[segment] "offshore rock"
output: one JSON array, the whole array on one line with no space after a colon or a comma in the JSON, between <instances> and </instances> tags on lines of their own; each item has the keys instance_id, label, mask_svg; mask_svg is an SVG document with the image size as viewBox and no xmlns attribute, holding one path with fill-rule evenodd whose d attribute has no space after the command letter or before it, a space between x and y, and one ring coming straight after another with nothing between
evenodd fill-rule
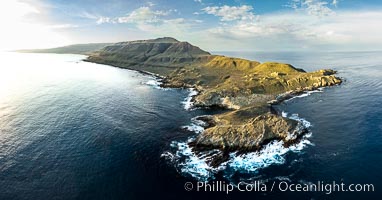
<instances>
[{"instance_id":1,"label":"offshore rock","mask_svg":"<svg viewBox=\"0 0 382 200\"><path fill-rule=\"evenodd\" d=\"M193 144L196 149L218 149L232 151L253 151L261 149L262 146L273 140L282 140L288 143L292 143L299 138L299 136L307 131L303 128L296 128L301 126L296 121L281 117L270 113L266 113L250 119L246 122L241 124L233 124L229 122L223 122L216 116L215 121L216 125L207 129L197 137Z\"/></svg>"},{"instance_id":2,"label":"offshore rock","mask_svg":"<svg viewBox=\"0 0 382 200\"><path fill-rule=\"evenodd\" d=\"M308 72L285 63L268 62L262 63L255 61L218 55L213 55L187 42L182 42L170 37L158 38L159 39L133 41L110 44L91 53L86 61L110 65L118 67L131 69L160 76L164 87L187 88L195 88L199 94L193 97L194 106L201 107L221 107L229 109L226 113L213 116L205 119L209 125L192 143L195 151L214 148L222 149L224 153L220 160L227 157L229 151L253 151L259 149L263 145L273 140L283 140L286 144L290 144L298 140L306 132L299 122L270 113L269 106L279 103L287 99L311 90L340 84L342 80L335 76L335 71L328 69L320 70L313 72Z\"/></svg>"}]
</instances>

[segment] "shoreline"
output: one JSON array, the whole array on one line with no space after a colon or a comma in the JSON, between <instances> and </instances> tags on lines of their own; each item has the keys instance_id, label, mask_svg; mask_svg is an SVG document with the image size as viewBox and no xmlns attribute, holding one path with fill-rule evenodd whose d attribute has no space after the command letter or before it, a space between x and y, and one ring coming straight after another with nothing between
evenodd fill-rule
<instances>
[{"instance_id":1,"label":"shoreline","mask_svg":"<svg viewBox=\"0 0 382 200\"><path fill-rule=\"evenodd\" d=\"M125 69L138 72L144 75L149 75L159 79L162 79L162 81L165 77L158 74L152 73L144 70L140 70L126 67L122 67L117 65L109 64L111 63L101 62L91 61L86 58L84 59L83 59L80 61L92 63L105 65L118 68L123 69ZM90 57L89 56L89 55L79 54L82 55Z\"/></svg>"},{"instance_id":2,"label":"shoreline","mask_svg":"<svg viewBox=\"0 0 382 200\"><path fill-rule=\"evenodd\" d=\"M197 116L196 119L201 121L208 125L203 126L203 131L199 132L192 130L188 130L195 133L194 139L187 143L195 154L199 154L204 152L218 149L223 153L214 158L213 158L211 164L210 162L211 167L217 167L228 160L230 152L236 152L240 155L253 152L259 152L270 144L276 141L282 141L285 148L286 148L299 143L304 139L305 135L309 132L306 127L301 129L302 126L298 120L296 120L285 117L277 112L272 113L278 117L285 118L297 122L297 124L292 128L297 131L296 137L292 140L286 140L281 137L278 137L265 140L255 147L250 149L232 148L218 148L215 146L199 144L196 142L197 136L203 133L207 129L215 126L216 124L213 119L213 115L208 117L204 116ZM85 59L82 61L106 65L113 67L135 71L144 75L148 75L158 79L159 87L162 88L186 89L191 90L186 98L190 98L188 102L190 107L185 106L185 110L192 110L193 108L208 109L222 109L228 112L236 109L231 109L222 104L218 105L208 106L195 105L195 99L204 91L190 85L184 84L181 86L172 85L168 82L166 82L166 77L148 71L114 65L104 62L95 62ZM321 91L326 87L305 87L305 88L290 91L276 95L274 99L270 101L268 101L266 106L268 110L273 110L273 107L296 97L307 94L313 91ZM192 95L193 91L197 93ZM342 83L344 79L340 79Z\"/></svg>"},{"instance_id":3,"label":"shoreline","mask_svg":"<svg viewBox=\"0 0 382 200\"><path fill-rule=\"evenodd\" d=\"M82 61L106 65L131 70L157 78L161 82L160 87L167 88L180 88L184 89L193 88L194 94L190 93L187 102L186 109L193 107L208 109L218 108L226 110L227 112L212 115L211 119L213 126L208 127L196 137L194 150L207 148L216 149L222 149L226 151L258 151L263 145L275 140L291 143L304 131L298 129L299 121L286 118L279 114L272 111L272 106L294 97L319 88L341 84L342 80L335 76L335 70L325 69L312 72L308 72L285 63L269 62L261 63L257 61L219 55L214 55L187 42L182 42L171 37L116 43L95 51Z\"/></svg>"}]
</instances>

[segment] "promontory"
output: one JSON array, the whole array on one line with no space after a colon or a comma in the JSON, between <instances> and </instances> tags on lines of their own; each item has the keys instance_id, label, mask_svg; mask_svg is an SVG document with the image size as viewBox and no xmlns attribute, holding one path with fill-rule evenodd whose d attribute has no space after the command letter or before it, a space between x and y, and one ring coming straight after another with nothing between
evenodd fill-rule
<instances>
[{"instance_id":1,"label":"promontory","mask_svg":"<svg viewBox=\"0 0 382 200\"><path fill-rule=\"evenodd\" d=\"M274 140L282 140L286 144L290 144L300 139L306 131L298 121L283 117L271 111L272 105L306 91L315 90L319 88L341 84L341 79L335 76L335 71L328 69L324 69L312 72L306 72L289 64L272 62L262 63L255 61L212 54L186 42L182 42L170 37L163 38L106 44L89 53L86 61L146 72L162 77L162 87L187 88L193 88L199 92L193 99L193 106L198 107L218 107L226 109L224 113L211 116L206 116L199 118L208 123L204 131L198 135L192 143L194 151L203 151L213 149L219 149L224 152L241 151L257 151L264 145Z\"/></svg>"}]
</instances>

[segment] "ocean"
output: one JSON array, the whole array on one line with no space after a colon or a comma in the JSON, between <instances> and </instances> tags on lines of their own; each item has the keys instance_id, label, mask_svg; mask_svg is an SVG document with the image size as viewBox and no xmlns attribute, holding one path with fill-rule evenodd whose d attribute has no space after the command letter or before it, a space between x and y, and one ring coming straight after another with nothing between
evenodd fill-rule
<instances>
[{"instance_id":1,"label":"ocean","mask_svg":"<svg viewBox=\"0 0 382 200\"><path fill-rule=\"evenodd\" d=\"M1 53L0 78L0 199L197 199L281 199L357 199L361 198L376 199L381 196L382 178L380 168L382 161L382 52L217 52L215 53L262 61L274 61L290 63L296 67L311 71L326 68L335 69L345 81L342 85L327 88L291 99L274 107L281 115L301 121L311 131L300 143L288 148L276 142L269 145L259 153L251 153L239 156L232 154L230 160L216 169L208 167L203 160L209 155L194 156L186 143L202 130L195 117L222 112L221 110L205 109L193 109L189 100L194 91L183 89L166 89L158 87L159 79L134 71L81 61L85 55ZM347 184L373 184L374 192L338 192L318 191L314 192L270 190L273 183L280 187L289 184L333 183L332 182ZM198 184L206 184L205 180L210 186L246 183L259 183L267 185L267 191L240 191L235 187L232 192L205 189L197 190Z\"/></svg>"}]
</instances>

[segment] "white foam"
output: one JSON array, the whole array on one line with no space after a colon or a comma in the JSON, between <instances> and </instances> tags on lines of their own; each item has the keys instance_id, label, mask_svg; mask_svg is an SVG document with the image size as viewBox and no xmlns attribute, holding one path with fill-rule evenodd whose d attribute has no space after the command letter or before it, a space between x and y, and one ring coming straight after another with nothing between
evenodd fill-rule
<instances>
[{"instance_id":1,"label":"white foam","mask_svg":"<svg viewBox=\"0 0 382 200\"><path fill-rule=\"evenodd\" d=\"M201 120L196 119L201 116L197 116L199 117L195 117L191 119L191 124L189 125L183 126L180 128L186 129L186 130L194 132L198 134L203 132L204 131L204 127L208 124L207 123Z\"/></svg>"},{"instance_id":2,"label":"white foam","mask_svg":"<svg viewBox=\"0 0 382 200\"><path fill-rule=\"evenodd\" d=\"M228 163L229 167L230 167L236 170L243 170L251 172L254 172L261 168L267 167L268 166L272 164L281 164L285 162L285 157L284 159L281 155L285 154L288 150L288 149L283 147L283 142L281 141L274 141L265 146L262 150L258 152L254 152L236 156L236 153L232 153L230 161Z\"/></svg>"},{"instance_id":3,"label":"white foam","mask_svg":"<svg viewBox=\"0 0 382 200\"><path fill-rule=\"evenodd\" d=\"M284 155L288 152L292 151L293 152L299 152L305 147L311 144L310 141L305 138L298 143L290 146L288 148L284 147L284 141L274 141L265 146L261 151L257 152L253 152L237 156L233 152L231 155L231 159L228 163L229 167L233 168L236 171L256 172L260 169L265 168L271 165L277 164L281 164L285 163L285 159Z\"/></svg>"},{"instance_id":4,"label":"white foam","mask_svg":"<svg viewBox=\"0 0 382 200\"><path fill-rule=\"evenodd\" d=\"M298 114L293 114L289 116L288 112L282 111L282 117L289 117L287 118L292 119L299 122L298 126L296 127L296 131L298 132L303 130L301 129L305 129L308 128L312 126L311 123L303 118L300 118ZM288 133L288 136L285 138L288 140L296 139L298 137L294 134ZM306 134L305 133L304 137L307 138L311 137L311 132L310 132Z\"/></svg>"},{"instance_id":5,"label":"white foam","mask_svg":"<svg viewBox=\"0 0 382 200\"><path fill-rule=\"evenodd\" d=\"M300 118L298 114L291 114L293 115L289 116L289 118L295 120L299 122L306 128L308 128L312 126L311 123L303 118Z\"/></svg>"},{"instance_id":6,"label":"white foam","mask_svg":"<svg viewBox=\"0 0 382 200\"><path fill-rule=\"evenodd\" d=\"M285 163L285 154L289 152L300 152L308 145L314 145L307 139L313 135L309 132L303 136L303 137L298 143L285 147L283 141L274 141L266 145L260 151L243 154L239 154L236 152L230 153L229 160L221 164L216 169L207 164L211 157L219 153L219 150L215 150L201 153L197 155L193 152L191 147L189 146L189 142L193 141L194 137L189 138L187 142L174 142L170 145L175 149L175 153L166 152L162 154L162 156L172 161L178 171L182 174L191 176L200 181L212 180L217 172L225 170L224 175L229 177L237 171L251 173L256 172L260 169L265 168L271 165L279 165ZM205 122L193 118L192 123L189 125L181 127L191 131L193 131L199 134L204 131ZM311 127L311 123L295 114L290 115L286 112L282 111L282 117L288 117L299 122L297 129L307 128ZM194 89L190 87L189 94L182 103L187 111L193 108L192 98L199 93ZM317 89L319 90L309 91L292 98L300 98L305 97L317 92L322 92L322 88Z\"/></svg>"},{"instance_id":7,"label":"white foam","mask_svg":"<svg viewBox=\"0 0 382 200\"><path fill-rule=\"evenodd\" d=\"M150 80L146 82L147 85L154 86L159 86L160 84L160 82L156 80Z\"/></svg>"},{"instance_id":8,"label":"white foam","mask_svg":"<svg viewBox=\"0 0 382 200\"><path fill-rule=\"evenodd\" d=\"M162 157L163 157L171 161L174 161L175 157L171 152L165 151L167 152L162 153L161 156Z\"/></svg>"},{"instance_id":9,"label":"white foam","mask_svg":"<svg viewBox=\"0 0 382 200\"><path fill-rule=\"evenodd\" d=\"M206 152L199 155L194 154L191 147L187 144L194 139L190 138L187 142L173 142L171 146L176 149L176 153L168 155L163 154L163 156L173 160L174 163L179 172L187 176L191 176L198 180L203 181L213 179L216 173L223 170L226 177L230 178L233 173L237 171L248 173L253 173L263 168L269 167L271 165L279 165L285 163L285 154L289 152L293 152L297 153L302 151L307 145L313 145L308 139L312 133L308 133L297 143L288 147L284 147L284 141L274 141L263 147L263 149L257 152L253 152L239 155L235 152L231 153L228 161L223 163L217 168L210 167L207 163L211 157L219 152L218 150ZM300 124L306 128L311 127L311 123L295 114L293 114L289 117L302 123ZM197 121L194 117L193 125L196 126ZM199 134L201 132L197 129L191 129ZM283 116L288 116L288 113L284 112Z\"/></svg>"},{"instance_id":10,"label":"white foam","mask_svg":"<svg viewBox=\"0 0 382 200\"><path fill-rule=\"evenodd\" d=\"M182 128L192 132L198 133L198 134L203 132L204 130L204 128L203 127L192 123L192 124L184 126L182 126Z\"/></svg>"},{"instance_id":11,"label":"white foam","mask_svg":"<svg viewBox=\"0 0 382 200\"><path fill-rule=\"evenodd\" d=\"M303 118L299 117L299 115L297 114L291 114L289 117L289 113L288 113L284 111L281 112L282 117L288 118L299 122L304 126L302 127L308 128L312 126L310 122Z\"/></svg>"},{"instance_id":12,"label":"white foam","mask_svg":"<svg viewBox=\"0 0 382 200\"><path fill-rule=\"evenodd\" d=\"M286 102L296 98L303 98L309 96L314 93L319 93L323 92L323 88L317 88L316 90L308 91L306 91L299 95L294 96L291 98L284 101Z\"/></svg>"},{"instance_id":13,"label":"white foam","mask_svg":"<svg viewBox=\"0 0 382 200\"><path fill-rule=\"evenodd\" d=\"M283 141L274 141L265 146L261 151L248 153L239 155L235 152L230 154L230 157L228 161L223 163L218 167L214 168L208 165L208 161L212 156L217 154L219 152L205 152L200 155L196 155L188 144L192 139L186 142L174 142L171 146L177 149L175 155L167 152L161 155L173 162L180 173L186 176L190 176L200 181L205 181L213 179L216 174L220 171L224 171L225 176L229 178L233 173L237 171L249 173L253 173L263 168L269 167L271 165L279 165L285 163L285 154L289 152L299 152L304 149L307 145L311 145L310 141L305 138L298 143L287 148L284 145Z\"/></svg>"},{"instance_id":14,"label":"white foam","mask_svg":"<svg viewBox=\"0 0 382 200\"><path fill-rule=\"evenodd\" d=\"M188 88L189 92L188 96L183 100L185 101L182 101L182 105L183 104L185 109L187 110L191 110L193 107L193 105L192 98L198 94L198 91L193 88L189 88L189 90Z\"/></svg>"},{"instance_id":15,"label":"white foam","mask_svg":"<svg viewBox=\"0 0 382 200\"><path fill-rule=\"evenodd\" d=\"M191 140L186 141L188 142L172 142L171 146L177 149L175 154L168 152L163 153L161 156L171 161L175 166L178 171L182 174L191 176L201 181L206 181L214 177L214 174L221 168L215 168L211 167L207 164L207 160L212 156L198 156L193 152L191 148L188 144Z\"/></svg>"},{"instance_id":16,"label":"white foam","mask_svg":"<svg viewBox=\"0 0 382 200\"><path fill-rule=\"evenodd\" d=\"M153 79L149 80L143 84L145 84L151 86L156 89L165 90L169 90L169 88L164 88L160 86L162 83L160 80L156 79Z\"/></svg>"}]
</instances>

